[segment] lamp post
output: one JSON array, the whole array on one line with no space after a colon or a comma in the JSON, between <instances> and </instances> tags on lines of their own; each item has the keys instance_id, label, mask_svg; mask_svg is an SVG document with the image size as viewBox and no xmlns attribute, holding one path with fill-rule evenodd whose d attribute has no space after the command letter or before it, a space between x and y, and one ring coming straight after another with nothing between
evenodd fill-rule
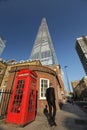
<instances>
[{"instance_id":1,"label":"lamp post","mask_svg":"<svg viewBox=\"0 0 87 130\"><path fill-rule=\"evenodd\" d=\"M69 81L67 71L68 66L64 66L66 75L67 83L69 91L71 92Z\"/></svg>"}]
</instances>

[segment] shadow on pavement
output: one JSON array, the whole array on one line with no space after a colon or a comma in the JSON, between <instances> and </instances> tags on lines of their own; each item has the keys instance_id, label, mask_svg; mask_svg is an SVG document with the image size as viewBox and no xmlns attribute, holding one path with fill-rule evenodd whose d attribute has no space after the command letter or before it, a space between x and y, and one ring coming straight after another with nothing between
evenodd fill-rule
<instances>
[{"instance_id":1,"label":"shadow on pavement","mask_svg":"<svg viewBox=\"0 0 87 130\"><path fill-rule=\"evenodd\" d=\"M61 108L61 110L72 113L74 113L74 108L75 110L74 105L76 104L67 103L65 104L63 104Z\"/></svg>"},{"instance_id":2,"label":"shadow on pavement","mask_svg":"<svg viewBox=\"0 0 87 130\"><path fill-rule=\"evenodd\" d=\"M62 126L68 129L66 130L87 130L87 120L83 120L71 117L68 117L64 119L62 123L64 125Z\"/></svg>"}]
</instances>

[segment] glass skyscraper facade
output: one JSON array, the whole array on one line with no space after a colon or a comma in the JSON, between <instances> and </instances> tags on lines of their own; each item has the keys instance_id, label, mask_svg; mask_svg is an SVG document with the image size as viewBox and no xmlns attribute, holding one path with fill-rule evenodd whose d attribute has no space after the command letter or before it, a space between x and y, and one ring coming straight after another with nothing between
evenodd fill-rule
<instances>
[{"instance_id":1,"label":"glass skyscraper facade","mask_svg":"<svg viewBox=\"0 0 87 130\"><path fill-rule=\"evenodd\" d=\"M0 55L1 55L5 47L5 40L3 40L3 39L0 35Z\"/></svg>"},{"instance_id":2,"label":"glass skyscraper facade","mask_svg":"<svg viewBox=\"0 0 87 130\"><path fill-rule=\"evenodd\" d=\"M51 38L50 34L49 33L48 27L46 21L46 20L44 17L41 22L41 24L38 31L34 44L31 54L29 59L32 60L40 60L43 66L44 65L49 65L58 64L57 58L55 52Z\"/></svg>"},{"instance_id":3,"label":"glass skyscraper facade","mask_svg":"<svg viewBox=\"0 0 87 130\"><path fill-rule=\"evenodd\" d=\"M80 59L81 62L85 71L85 72L87 76L87 36L83 36L79 38L77 38L76 43L76 50Z\"/></svg>"}]
</instances>

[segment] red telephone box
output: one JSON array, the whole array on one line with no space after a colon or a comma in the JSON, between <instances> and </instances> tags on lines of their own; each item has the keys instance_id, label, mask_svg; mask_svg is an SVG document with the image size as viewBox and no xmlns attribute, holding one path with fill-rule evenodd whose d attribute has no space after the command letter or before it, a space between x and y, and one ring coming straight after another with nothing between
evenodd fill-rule
<instances>
[{"instance_id":1,"label":"red telephone box","mask_svg":"<svg viewBox=\"0 0 87 130\"><path fill-rule=\"evenodd\" d=\"M17 77L16 77L13 89L13 91L10 101L8 109L7 117L6 118L6 122L8 123L12 123L17 124L23 126L28 123L34 120L35 119L36 107L36 90L37 78L37 74L35 72L28 69L22 69L24 70L20 70L17 74Z\"/></svg>"}]
</instances>

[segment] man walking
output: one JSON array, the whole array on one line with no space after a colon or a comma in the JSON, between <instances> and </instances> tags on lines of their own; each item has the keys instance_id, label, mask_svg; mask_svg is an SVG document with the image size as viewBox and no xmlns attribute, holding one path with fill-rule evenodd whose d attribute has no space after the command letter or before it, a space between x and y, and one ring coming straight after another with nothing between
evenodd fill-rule
<instances>
[{"instance_id":1,"label":"man walking","mask_svg":"<svg viewBox=\"0 0 87 130\"><path fill-rule=\"evenodd\" d=\"M47 87L46 93L46 97L49 108L49 114L51 122L53 125L56 125L55 120L56 110L55 97L55 93L54 89L52 85L52 83L50 83L50 87L48 89Z\"/></svg>"}]
</instances>

